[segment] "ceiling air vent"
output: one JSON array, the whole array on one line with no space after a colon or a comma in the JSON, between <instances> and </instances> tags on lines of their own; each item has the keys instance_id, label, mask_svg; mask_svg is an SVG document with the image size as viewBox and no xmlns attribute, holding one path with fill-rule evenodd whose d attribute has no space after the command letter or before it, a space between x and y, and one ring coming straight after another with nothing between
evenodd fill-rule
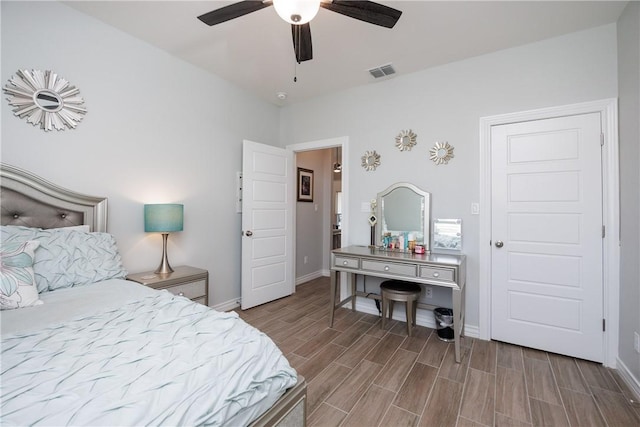
<instances>
[{"instance_id":1,"label":"ceiling air vent","mask_svg":"<svg viewBox=\"0 0 640 427\"><path fill-rule=\"evenodd\" d=\"M392 64L388 64L377 67L368 70L371 75L375 78L379 78L391 75L396 73L395 69L393 68Z\"/></svg>"}]
</instances>

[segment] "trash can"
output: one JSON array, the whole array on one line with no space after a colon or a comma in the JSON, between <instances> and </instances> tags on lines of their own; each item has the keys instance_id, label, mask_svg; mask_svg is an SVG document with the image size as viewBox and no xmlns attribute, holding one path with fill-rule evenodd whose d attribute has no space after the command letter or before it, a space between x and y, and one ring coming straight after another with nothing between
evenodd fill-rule
<instances>
[{"instance_id":1,"label":"trash can","mask_svg":"<svg viewBox=\"0 0 640 427\"><path fill-rule=\"evenodd\" d=\"M443 308L437 307L433 311L435 318L436 329L439 339L443 341L448 342L454 341L454 334L453 313L452 309L447 308Z\"/></svg>"}]
</instances>

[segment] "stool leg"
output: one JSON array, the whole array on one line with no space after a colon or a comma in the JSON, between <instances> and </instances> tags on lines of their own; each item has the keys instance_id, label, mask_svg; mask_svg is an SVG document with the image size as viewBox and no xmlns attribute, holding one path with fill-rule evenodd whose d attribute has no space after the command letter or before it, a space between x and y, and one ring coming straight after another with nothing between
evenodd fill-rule
<instances>
[{"instance_id":1,"label":"stool leg","mask_svg":"<svg viewBox=\"0 0 640 427\"><path fill-rule=\"evenodd\" d=\"M388 319L391 321L393 318L394 302L393 300L389 300L388 303L388 311L389 309L388 315Z\"/></svg>"},{"instance_id":2,"label":"stool leg","mask_svg":"<svg viewBox=\"0 0 640 427\"><path fill-rule=\"evenodd\" d=\"M413 307L414 303L411 299L406 302L407 322L407 328L408 336L411 337L412 327L414 321L413 318Z\"/></svg>"},{"instance_id":3,"label":"stool leg","mask_svg":"<svg viewBox=\"0 0 640 427\"><path fill-rule=\"evenodd\" d=\"M417 307L417 301L413 301L413 326L416 326Z\"/></svg>"},{"instance_id":4,"label":"stool leg","mask_svg":"<svg viewBox=\"0 0 640 427\"><path fill-rule=\"evenodd\" d=\"M385 329L385 325L387 309L388 309L387 304L388 306L388 301L383 295L382 300L381 307L382 315L381 328L384 329Z\"/></svg>"}]
</instances>

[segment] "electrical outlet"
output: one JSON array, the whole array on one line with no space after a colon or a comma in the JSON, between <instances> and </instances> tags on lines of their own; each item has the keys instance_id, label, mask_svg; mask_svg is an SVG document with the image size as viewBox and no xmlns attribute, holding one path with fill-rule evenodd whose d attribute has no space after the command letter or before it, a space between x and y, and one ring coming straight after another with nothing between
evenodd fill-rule
<instances>
[{"instance_id":1,"label":"electrical outlet","mask_svg":"<svg viewBox=\"0 0 640 427\"><path fill-rule=\"evenodd\" d=\"M304 256L303 261L304 264L307 264L308 262L308 256Z\"/></svg>"},{"instance_id":2,"label":"electrical outlet","mask_svg":"<svg viewBox=\"0 0 640 427\"><path fill-rule=\"evenodd\" d=\"M637 331L634 334L634 348L637 353L640 353L640 336Z\"/></svg>"},{"instance_id":3,"label":"electrical outlet","mask_svg":"<svg viewBox=\"0 0 640 427\"><path fill-rule=\"evenodd\" d=\"M424 287L425 293L425 298L429 298L428 299L432 298L432 288L433 287L427 286Z\"/></svg>"}]
</instances>

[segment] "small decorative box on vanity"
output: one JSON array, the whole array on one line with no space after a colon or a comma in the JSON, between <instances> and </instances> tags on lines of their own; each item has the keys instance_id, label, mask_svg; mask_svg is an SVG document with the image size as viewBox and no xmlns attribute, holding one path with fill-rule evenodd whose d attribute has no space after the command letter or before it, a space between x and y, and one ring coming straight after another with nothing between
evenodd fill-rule
<instances>
[{"instance_id":1,"label":"small decorative box on vanity","mask_svg":"<svg viewBox=\"0 0 640 427\"><path fill-rule=\"evenodd\" d=\"M145 272L127 275L126 279L148 286L155 289L166 289L173 294L187 297L195 302L208 305L208 271L190 266L179 266L174 268L174 272L166 274L157 274L153 272Z\"/></svg>"}]
</instances>

